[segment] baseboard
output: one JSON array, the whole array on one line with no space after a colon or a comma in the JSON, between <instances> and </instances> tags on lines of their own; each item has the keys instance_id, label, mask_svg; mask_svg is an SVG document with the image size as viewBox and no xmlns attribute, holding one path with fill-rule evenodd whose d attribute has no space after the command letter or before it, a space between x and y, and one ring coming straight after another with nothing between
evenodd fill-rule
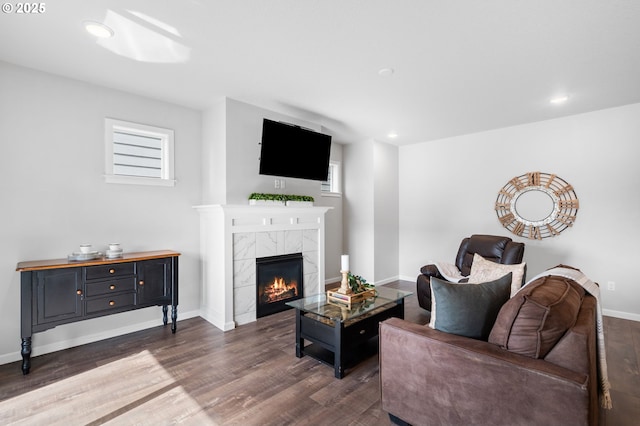
<instances>
[{"instance_id":1,"label":"baseboard","mask_svg":"<svg viewBox=\"0 0 640 426\"><path fill-rule=\"evenodd\" d=\"M341 278L334 278L336 279L326 280L325 283L325 291L334 289L340 286ZM373 285L377 286L383 285L398 281L400 278L396 277L392 277L383 280L377 281Z\"/></svg>"},{"instance_id":2,"label":"baseboard","mask_svg":"<svg viewBox=\"0 0 640 426\"><path fill-rule=\"evenodd\" d=\"M607 309L603 309L603 311L602 312L604 316L608 316L623 319L635 321L639 321L640 323L640 314L636 314L619 311L611 310Z\"/></svg>"},{"instance_id":3,"label":"baseboard","mask_svg":"<svg viewBox=\"0 0 640 426\"><path fill-rule=\"evenodd\" d=\"M325 280L325 287L331 287L336 283L340 284L342 277L340 276L335 276L337 277L327 278Z\"/></svg>"},{"instance_id":4,"label":"baseboard","mask_svg":"<svg viewBox=\"0 0 640 426\"><path fill-rule=\"evenodd\" d=\"M32 348L32 357L67 349L74 347L99 341L159 326L162 323L157 319L149 321L133 324L127 326L109 330L102 332L59 341L54 343L40 346L34 344ZM17 351L12 353L4 354L0 355L0 365L22 360L20 352L20 345L16 344ZM186 312L179 312L178 329L180 321L199 316L200 312L197 310ZM37 343L37 333L35 336Z\"/></svg>"},{"instance_id":5,"label":"baseboard","mask_svg":"<svg viewBox=\"0 0 640 426\"><path fill-rule=\"evenodd\" d=\"M41 346L34 345L32 352L32 356L36 356L54 352L90 343L135 332L159 326L158 319L144 322L103 332L71 339L64 340L50 344ZM235 328L235 324L218 324L205 316L203 312L197 310L180 313L178 322L199 316L223 331L227 331ZM630 313L606 309L603 309L603 315L612 317L640 322L640 314ZM0 355L0 365L18 361L22 359L19 350L19 345L16 345L18 351ZM406 280L402 277L398 278L392 278L376 282L376 285L383 285L398 280ZM328 286L333 283L327 283Z\"/></svg>"},{"instance_id":6,"label":"baseboard","mask_svg":"<svg viewBox=\"0 0 640 426\"><path fill-rule=\"evenodd\" d=\"M415 282L417 278L418 274L414 275L416 276L406 276L400 275L398 279L402 281L410 281Z\"/></svg>"},{"instance_id":7,"label":"baseboard","mask_svg":"<svg viewBox=\"0 0 640 426\"><path fill-rule=\"evenodd\" d=\"M219 315L211 314L204 310L200 310L199 316L217 328L223 331L228 331L234 329L236 325L235 321L227 322L218 320Z\"/></svg>"},{"instance_id":8,"label":"baseboard","mask_svg":"<svg viewBox=\"0 0 640 426\"><path fill-rule=\"evenodd\" d=\"M376 281L376 282L373 284L377 286L381 285L384 285L389 283L394 282L399 280L399 277L397 276L393 277L391 277L381 280Z\"/></svg>"}]
</instances>

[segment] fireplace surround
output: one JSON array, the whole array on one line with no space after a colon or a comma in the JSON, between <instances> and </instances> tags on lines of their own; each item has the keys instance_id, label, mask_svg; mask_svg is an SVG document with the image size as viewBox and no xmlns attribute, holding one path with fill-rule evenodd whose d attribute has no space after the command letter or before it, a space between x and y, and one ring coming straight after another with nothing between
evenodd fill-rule
<instances>
[{"instance_id":1,"label":"fireplace surround","mask_svg":"<svg viewBox=\"0 0 640 426\"><path fill-rule=\"evenodd\" d=\"M202 279L201 285L202 299L200 310L202 317L224 332L240 325L255 321L257 317L256 298L256 258L296 253L303 253L303 294L310 295L324 291L325 277L325 213L333 207L310 206L306 207L232 205L203 205L194 207L200 216Z\"/></svg>"}]
</instances>

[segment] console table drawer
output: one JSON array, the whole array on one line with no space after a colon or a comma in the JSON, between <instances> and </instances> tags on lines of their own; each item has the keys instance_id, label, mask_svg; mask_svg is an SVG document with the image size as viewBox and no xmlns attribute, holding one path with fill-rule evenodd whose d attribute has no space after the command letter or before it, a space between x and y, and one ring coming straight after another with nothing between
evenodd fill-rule
<instances>
[{"instance_id":1,"label":"console table drawer","mask_svg":"<svg viewBox=\"0 0 640 426\"><path fill-rule=\"evenodd\" d=\"M86 314L93 314L106 311L128 309L135 307L136 298L136 294L132 292L123 294L114 295L110 297L102 297L89 300L86 301Z\"/></svg>"},{"instance_id":2,"label":"console table drawer","mask_svg":"<svg viewBox=\"0 0 640 426\"><path fill-rule=\"evenodd\" d=\"M132 263L117 263L106 265L90 266L86 268L86 280L101 279L108 278L116 276L131 275L135 274L135 263L131 262Z\"/></svg>"},{"instance_id":3,"label":"console table drawer","mask_svg":"<svg viewBox=\"0 0 640 426\"><path fill-rule=\"evenodd\" d=\"M92 282L86 284L85 293L85 297L90 297L108 294L112 294L127 291L135 291L136 287L136 277L125 277L127 278L114 279L106 281Z\"/></svg>"}]
</instances>

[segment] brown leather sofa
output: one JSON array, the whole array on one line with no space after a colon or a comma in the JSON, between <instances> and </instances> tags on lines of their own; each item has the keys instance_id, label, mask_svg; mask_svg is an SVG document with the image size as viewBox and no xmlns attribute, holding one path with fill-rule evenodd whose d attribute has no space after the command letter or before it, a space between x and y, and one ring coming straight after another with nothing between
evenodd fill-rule
<instances>
[{"instance_id":1,"label":"brown leather sofa","mask_svg":"<svg viewBox=\"0 0 640 426\"><path fill-rule=\"evenodd\" d=\"M471 270L474 254L478 254L486 259L502 264L518 264L522 262L525 247L524 243L513 242L511 238L501 236L485 235L473 235L470 237L464 238L461 243L454 263L464 276L468 276ZM436 266L432 264L428 264L421 268L421 274L417 277L416 290L419 306L427 310L431 311L431 299L430 278L435 277L440 279L444 279ZM523 275L523 284L525 279Z\"/></svg>"},{"instance_id":2,"label":"brown leather sofa","mask_svg":"<svg viewBox=\"0 0 640 426\"><path fill-rule=\"evenodd\" d=\"M596 299L571 280L548 277L542 283L532 282L503 305L487 342L444 332L396 318L388 319L380 324L379 346L381 405L395 423L420 425L597 425L599 416L596 347ZM548 295L549 289L576 295L572 301L560 305ZM543 326L531 328L531 319L537 315ZM530 336L515 329L529 326ZM539 308L546 303L546 311ZM548 339L554 333L556 338Z\"/></svg>"}]
</instances>

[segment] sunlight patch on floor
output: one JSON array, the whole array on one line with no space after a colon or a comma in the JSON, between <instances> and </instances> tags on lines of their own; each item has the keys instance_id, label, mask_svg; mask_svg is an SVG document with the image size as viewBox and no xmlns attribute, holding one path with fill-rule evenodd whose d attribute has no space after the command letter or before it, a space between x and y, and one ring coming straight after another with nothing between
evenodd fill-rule
<instances>
[{"instance_id":1,"label":"sunlight patch on floor","mask_svg":"<svg viewBox=\"0 0 640 426\"><path fill-rule=\"evenodd\" d=\"M132 424L143 425L178 424L217 425L206 414L195 400L181 387L177 385L171 375L161 366L150 352L144 351L138 354L112 362L10 399L0 402L0 424L47 425L89 424L93 425L110 424Z\"/></svg>"}]
</instances>

